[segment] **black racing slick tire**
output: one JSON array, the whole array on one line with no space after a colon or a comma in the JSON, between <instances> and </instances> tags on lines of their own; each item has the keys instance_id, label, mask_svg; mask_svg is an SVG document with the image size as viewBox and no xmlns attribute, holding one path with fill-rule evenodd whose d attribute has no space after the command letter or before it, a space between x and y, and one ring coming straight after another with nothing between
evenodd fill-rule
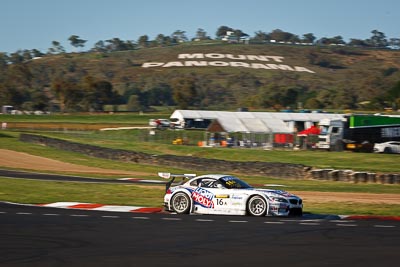
<instances>
[{"instance_id":1,"label":"black racing slick tire","mask_svg":"<svg viewBox=\"0 0 400 267\"><path fill-rule=\"evenodd\" d=\"M391 148L389 147L385 147L384 151L382 152L386 154L391 154L392 152Z\"/></svg>"},{"instance_id":2,"label":"black racing slick tire","mask_svg":"<svg viewBox=\"0 0 400 267\"><path fill-rule=\"evenodd\" d=\"M258 195L251 197L247 203L247 211L249 215L254 216L265 216L267 212L268 208L268 205L266 200L262 197Z\"/></svg>"},{"instance_id":3,"label":"black racing slick tire","mask_svg":"<svg viewBox=\"0 0 400 267\"><path fill-rule=\"evenodd\" d=\"M190 210L191 204L190 198L186 193L182 192L178 192L172 197L171 202L171 206L173 211L179 214L188 214Z\"/></svg>"}]
</instances>

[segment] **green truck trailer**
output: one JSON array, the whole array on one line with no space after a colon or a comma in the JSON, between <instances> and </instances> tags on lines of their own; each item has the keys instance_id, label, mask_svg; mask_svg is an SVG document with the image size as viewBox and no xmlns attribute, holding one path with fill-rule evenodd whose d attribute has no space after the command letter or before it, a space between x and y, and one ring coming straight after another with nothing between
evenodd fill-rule
<instances>
[{"instance_id":1,"label":"green truck trailer","mask_svg":"<svg viewBox=\"0 0 400 267\"><path fill-rule=\"evenodd\" d=\"M319 122L319 126L321 131L318 138L317 148L338 151L349 150L363 152L372 152L374 144L390 141L400 141L400 116L390 115L344 115L342 119L324 119Z\"/></svg>"}]
</instances>

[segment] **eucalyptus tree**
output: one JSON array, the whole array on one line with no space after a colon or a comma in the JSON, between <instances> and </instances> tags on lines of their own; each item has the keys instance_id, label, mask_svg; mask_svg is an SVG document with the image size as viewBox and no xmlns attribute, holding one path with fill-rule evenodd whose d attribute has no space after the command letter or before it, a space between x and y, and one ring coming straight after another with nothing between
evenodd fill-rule
<instances>
[{"instance_id":1,"label":"eucalyptus tree","mask_svg":"<svg viewBox=\"0 0 400 267\"><path fill-rule=\"evenodd\" d=\"M67 39L71 42L69 43L76 48L80 48L84 47L84 46L87 41L87 40L80 39L80 37L76 35L72 35Z\"/></svg>"}]
</instances>

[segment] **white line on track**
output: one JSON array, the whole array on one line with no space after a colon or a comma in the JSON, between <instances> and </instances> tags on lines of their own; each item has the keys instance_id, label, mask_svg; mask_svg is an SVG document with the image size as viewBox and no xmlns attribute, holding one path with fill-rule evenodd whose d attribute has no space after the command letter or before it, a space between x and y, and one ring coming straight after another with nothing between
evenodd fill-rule
<instances>
[{"instance_id":1,"label":"white line on track","mask_svg":"<svg viewBox=\"0 0 400 267\"><path fill-rule=\"evenodd\" d=\"M61 214L43 214L41 215L48 216L58 216Z\"/></svg>"},{"instance_id":2,"label":"white line on track","mask_svg":"<svg viewBox=\"0 0 400 267\"><path fill-rule=\"evenodd\" d=\"M246 223L249 221L244 221L234 220L230 220L227 222L234 223Z\"/></svg>"},{"instance_id":3,"label":"white line on track","mask_svg":"<svg viewBox=\"0 0 400 267\"><path fill-rule=\"evenodd\" d=\"M120 218L120 216L100 216L103 218Z\"/></svg>"},{"instance_id":4,"label":"white line on track","mask_svg":"<svg viewBox=\"0 0 400 267\"><path fill-rule=\"evenodd\" d=\"M392 225L374 225L374 227L379 228L393 228L397 226Z\"/></svg>"},{"instance_id":5,"label":"white line on track","mask_svg":"<svg viewBox=\"0 0 400 267\"><path fill-rule=\"evenodd\" d=\"M356 221L352 220L331 220L328 222L335 223L353 223Z\"/></svg>"},{"instance_id":6,"label":"white line on track","mask_svg":"<svg viewBox=\"0 0 400 267\"><path fill-rule=\"evenodd\" d=\"M132 217L132 219L146 220L149 220L151 218L147 217Z\"/></svg>"},{"instance_id":7,"label":"white line on track","mask_svg":"<svg viewBox=\"0 0 400 267\"><path fill-rule=\"evenodd\" d=\"M336 226L345 227L356 227L359 225L355 224L336 224Z\"/></svg>"},{"instance_id":8,"label":"white line on track","mask_svg":"<svg viewBox=\"0 0 400 267\"><path fill-rule=\"evenodd\" d=\"M268 224L284 224L286 223L281 221L277 222L270 222L268 221L263 223Z\"/></svg>"},{"instance_id":9,"label":"white line on track","mask_svg":"<svg viewBox=\"0 0 400 267\"><path fill-rule=\"evenodd\" d=\"M19 212L15 214L19 215L32 215L32 213L21 212Z\"/></svg>"},{"instance_id":10,"label":"white line on track","mask_svg":"<svg viewBox=\"0 0 400 267\"><path fill-rule=\"evenodd\" d=\"M180 221L183 219L179 218L168 218L164 217L166 218L162 218L162 220L171 221Z\"/></svg>"},{"instance_id":11,"label":"white line on track","mask_svg":"<svg viewBox=\"0 0 400 267\"><path fill-rule=\"evenodd\" d=\"M320 225L320 223L310 222L301 222L298 224L303 225L308 225L313 226Z\"/></svg>"},{"instance_id":12,"label":"white line on track","mask_svg":"<svg viewBox=\"0 0 400 267\"><path fill-rule=\"evenodd\" d=\"M196 221L201 222L212 222L215 220L209 219L196 219Z\"/></svg>"},{"instance_id":13,"label":"white line on track","mask_svg":"<svg viewBox=\"0 0 400 267\"><path fill-rule=\"evenodd\" d=\"M89 217L89 215L85 214L73 214L69 216L73 217Z\"/></svg>"},{"instance_id":14,"label":"white line on track","mask_svg":"<svg viewBox=\"0 0 400 267\"><path fill-rule=\"evenodd\" d=\"M0 212L0 214L6 214L8 212Z\"/></svg>"}]
</instances>

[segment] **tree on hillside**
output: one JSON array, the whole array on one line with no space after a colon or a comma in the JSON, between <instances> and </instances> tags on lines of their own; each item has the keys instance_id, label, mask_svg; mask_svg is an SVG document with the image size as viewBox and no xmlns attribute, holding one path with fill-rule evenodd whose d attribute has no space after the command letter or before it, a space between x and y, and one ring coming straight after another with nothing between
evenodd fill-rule
<instances>
[{"instance_id":1,"label":"tree on hillside","mask_svg":"<svg viewBox=\"0 0 400 267\"><path fill-rule=\"evenodd\" d=\"M71 81L61 77L58 77L53 80L51 84L51 88L55 95L59 103L61 113L69 110L76 111L78 104L82 98L82 92L78 88L77 84Z\"/></svg>"},{"instance_id":2,"label":"tree on hillside","mask_svg":"<svg viewBox=\"0 0 400 267\"><path fill-rule=\"evenodd\" d=\"M60 54L65 53L65 49L64 48L60 43L61 42L56 41L52 41L52 47L49 48L48 51L49 54Z\"/></svg>"},{"instance_id":3,"label":"tree on hillside","mask_svg":"<svg viewBox=\"0 0 400 267\"><path fill-rule=\"evenodd\" d=\"M71 45L75 47L76 48L80 48L84 47L84 46L87 41L87 40L80 39L79 36L75 35L71 35L68 39L70 41Z\"/></svg>"},{"instance_id":4,"label":"tree on hillside","mask_svg":"<svg viewBox=\"0 0 400 267\"><path fill-rule=\"evenodd\" d=\"M386 47L388 44L388 42L384 33L377 30L374 30L370 32L373 34L371 38L367 40L367 43L374 47L380 47L378 48Z\"/></svg>"},{"instance_id":5,"label":"tree on hillside","mask_svg":"<svg viewBox=\"0 0 400 267\"><path fill-rule=\"evenodd\" d=\"M399 81L386 93L385 98L387 101L387 102L391 103L392 107L396 110L400 108L400 81Z\"/></svg>"},{"instance_id":6,"label":"tree on hillside","mask_svg":"<svg viewBox=\"0 0 400 267\"><path fill-rule=\"evenodd\" d=\"M317 38L315 37L313 33L308 33L303 35L302 42L307 43L314 43L314 42Z\"/></svg>"},{"instance_id":7,"label":"tree on hillside","mask_svg":"<svg viewBox=\"0 0 400 267\"><path fill-rule=\"evenodd\" d=\"M142 35L144 36L140 36L137 43L138 43L138 45L142 48L148 47L149 43L148 45L149 41L149 37L146 35Z\"/></svg>"},{"instance_id":8,"label":"tree on hillside","mask_svg":"<svg viewBox=\"0 0 400 267\"><path fill-rule=\"evenodd\" d=\"M15 87L11 85L7 84L0 84L0 104L3 105L11 105L15 107L16 108L20 108L24 102L28 100L29 99L29 95L27 91L22 88Z\"/></svg>"},{"instance_id":9,"label":"tree on hillside","mask_svg":"<svg viewBox=\"0 0 400 267\"><path fill-rule=\"evenodd\" d=\"M197 93L196 95L195 82L193 79L189 78L176 78L171 81L171 86L173 90L173 96L174 100L177 104L180 109L186 109L191 106L195 104Z\"/></svg>"},{"instance_id":10,"label":"tree on hillside","mask_svg":"<svg viewBox=\"0 0 400 267\"><path fill-rule=\"evenodd\" d=\"M105 41L108 43L106 46L107 51L113 52L114 51L122 51L131 50L135 49L135 45L134 42L127 40L129 41L124 41L118 38L113 38Z\"/></svg>"},{"instance_id":11,"label":"tree on hillside","mask_svg":"<svg viewBox=\"0 0 400 267\"><path fill-rule=\"evenodd\" d=\"M389 43L390 46L396 49L400 49L400 38L390 38Z\"/></svg>"},{"instance_id":12,"label":"tree on hillside","mask_svg":"<svg viewBox=\"0 0 400 267\"><path fill-rule=\"evenodd\" d=\"M205 30L201 28L198 28L196 32L196 35L194 39L197 40L209 40L210 38L211 37L207 36L207 34Z\"/></svg>"},{"instance_id":13,"label":"tree on hillside","mask_svg":"<svg viewBox=\"0 0 400 267\"><path fill-rule=\"evenodd\" d=\"M103 80L97 80L91 76L85 76L82 81L81 86L83 93L82 99L81 99L80 103L85 111L99 111L103 110L103 105L108 104L112 104L114 100L115 95L113 91L113 87L111 83L107 81Z\"/></svg>"},{"instance_id":14,"label":"tree on hillside","mask_svg":"<svg viewBox=\"0 0 400 267\"><path fill-rule=\"evenodd\" d=\"M173 34L172 32L171 38L177 41L175 42L178 43L187 42L188 40L187 35L186 37L186 32L181 30L176 30Z\"/></svg>"},{"instance_id":15,"label":"tree on hillside","mask_svg":"<svg viewBox=\"0 0 400 267\"><path fill-rule=\"evenodd\" d=\"M368 46L368 44L365 40L357 39L353 39L351 38L348 44L349 45L351 46L364 47Z\"/></svg>"},{"instance_id":16,"label":"tree on hillside","mask_svg":"<svg viewBox=\"0 0 400 267\"><path fill-rule=\"evenodd\" d=\"M96 42L94 46L91 50L91 51L98 52L106 52L107 50L107 48L104 42L105 41L99 40L101 41Z\"/></svg>"},{"instance_id":17,"label":"tree on hillside","mask_svg":"<svg viewBox=\"0 0 400 267\"><path fill-rule=\"evenodd\" d=\"M18 64L23 62L24 60L24 56L23 58L22 52L23 51L19 50L15 52L10 54L9 58L9 62L11 62L13 64Z\"/></svg>"},{"instance_id":18,"label":"tree on hillside","mask_svg":"<svg viewBox=\"0 0 400 267\"><path fill-rule=\"evenodd\" d=\"M318 99L314 98L309 98L309 100L308 98L304 104L304 108L309 109L319 109L323 108L323 106Z\"/></svg>"},{"instance_id":19,"label":"tree on hillside","mask_svg":"<svg viewBox=\"0 0 400 267\"><path fill-rule=\"evenodd\" d=\"M161 47L167 44L167 41L166 37L162 34L158 34L155 40L156 44Z\"/></svg>"},{"instance_id":20,"label":"tree on hillside","mask_svg":"<svg viewBox=\"0 0 400 267\"><path fill-rule=\"evenodd\" d=\"M30 69L28 65L20 63L18 64L12 64L8 69L7 73L8 83L13 86L18 88L27 89L31 87L31 82L33 78L34 78Z\"/></svg>"},{"instance_id":21,"label":"tree on hillside","mask_svg":"<svg viewBox=\"0 0 400 267\"><path fill-rule=\"evenodd\" d=\"M273 40L287 42L295 42L299 41L299 37L298 36L288 32L283 31L279 29L274 29L269 35L270 39Z\"/></svg>"},{"instance_id":22,"label":"tree on hillside","mask_svg":"<svg viewBox=\"0 0 400 267\"><path fill-rule=\"evenodd\" d=\"M38 57L42 57L44 54L40 51L36 49L32 49L31 52L32 57L35 57L33 58Z\"/></svg>"},{"instance_id":23,"label":"tree on hillside","mask_svg":"<svg viewBox=\"0 0 400 267\"><path fill-rule=\"evenodd\" d=\"M330 38L324 37L318 40L317 43L325 45L329 45L333 44L336 45L340 45L345 44L345 41L344 41L342 36L335 36Z\"/></svg>"},{"instance_id":24,"label":"tree on hillside","mask_svg":"<svg viewBox=\"0 0 400 267\"><path fill-rule=\"evenodd\" d=\"M217 30L216 35L219 39L220 38L226 35L228 31L234 31L234 29L227 26L220 26Z\"/></svg>"},{"instance_id":25,"label":"tree on hillside","mask_svg":"<svg viewBox=\"0 0 400 267\"><path fill-rule=\"evenodd\" d=\"M262 42L270 40L269 34L268 34L265 32L261 31L257 31L252 39L255 41Z\"/></svg>"},{"instance_id":26,"label":"tree on hillside","mask_svg":"<svg viewBox=\"0 0 400 267\"><path fill-rule=\"evenodd\" d=\"M139 100L139 96L137 95L131 95L127 103L127 110L130 111L138 111L142 110L142 107Z\"/></svg>"},{"instance_id":27,"label":"tree on hillside","mask_svg":"<svg viewBox=\"0 0 400 267\"><path fill-rule=\"evenodd\" d=\"M6 54L8 53L4 53L0 52L0 71L4 69L8 66L9 58L10 57Z\"/></svg>"},{"instance_id":28,"label":"tree on hillside","mask_svg":"<svg viewBox=\"0 0 400 267\"><path fill-rule=\"evenodd\" d=\"M173 97L172 94L172 90L169 84L163 82L159 82L155 84L154 84L152 88L145 93L147 93L146 95L148 99L147 101L148 105L162 106L165 105L173 105L174 103Z\"/></svg>"}]
</instances>

